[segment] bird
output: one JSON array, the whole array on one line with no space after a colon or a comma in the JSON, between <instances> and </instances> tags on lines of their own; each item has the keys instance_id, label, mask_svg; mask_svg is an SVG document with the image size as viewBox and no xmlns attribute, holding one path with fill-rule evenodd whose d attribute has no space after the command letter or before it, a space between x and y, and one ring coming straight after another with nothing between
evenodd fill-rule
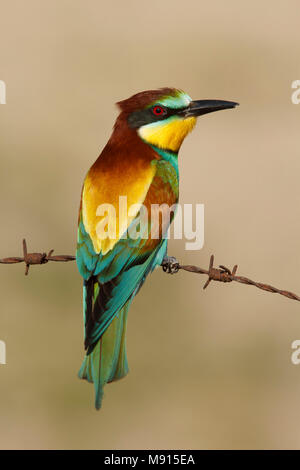
<instances>
[{"instance_id":1,"label":"bird","mask_svg":"<svg viewBox=\"0 0 300 470\"><path fill-rule=\"evenodd\" d=\"M239 103L222 100L192 100L188 94L177 88L165 87L136 93L129 98L117 103L120 112L114 125L112 134L100 155L87 173L83 183L78 221L76 260L79 272L83 279L83 304L85 357L78 374L79 378L94 384L96 410L101 408L104 385L120 379L128 374L128 364L126 350L126 329L128 312L133 299L151 272L159 265L174 259L167 254L167 239L165 235L174 217L174 210L166 224L160 221L155 237L150 235L151 219L146 218L146 233L141 231L134 238L127 235L141 220L141 208L145 206L149 214L153 205L172 207L177 204L179 195L178 152L185 138L193 129L199 116L216 111L235 108ZM120 197L126 197L127 206L133 210L120 210ZM103 205L115 210L103 212ZM101 223L103 230L98 230Z\"/></svg>"}]
</instances>

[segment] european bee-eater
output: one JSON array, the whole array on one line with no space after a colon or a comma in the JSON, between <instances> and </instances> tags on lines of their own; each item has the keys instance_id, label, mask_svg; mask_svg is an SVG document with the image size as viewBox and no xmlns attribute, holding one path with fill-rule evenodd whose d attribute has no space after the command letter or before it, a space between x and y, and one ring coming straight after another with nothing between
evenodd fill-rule
<instances>
[{"instance_id":1,"label":"european bee-eater","mask_svg":"<svg viewBox=\"0 0 300 470\"><path fill-rule=\"evenodd\" d=\"M153 238L148 231L146 236L130 237L122 236L139 220L141 205L147 208L150 214L152 204L172 206L177 203L179 191L178 168L178 152L185 137L194 128L197 117L212 112L234 107L238 104L230 101L210 100L192 101L188 95L179 89L169 88L140 92L125 100L117 103L121 111L115 123L112 135L102 152L87 174L83 185L79 215L77 254L77 263L79 271L83 278L83 302L86 356L79 372L79 377L95 384L95 408L100 409L104 384L123 378L128 372L126 349L126 330L127 314L132 300L144 282L147 276L157 266L162 264L167 252L167 238L165 237L168 226L159 226L159 236ZM103 237L97 229L98 223L104 220L104 214L99 212L99 207L104 205L112 205L116 210L105 218L108 225L112 222L117 226L117 232L107 232ZM133 211L119 209L119 196L127 196L127 207L134 207Z\"/></svg>"}]
</instances>

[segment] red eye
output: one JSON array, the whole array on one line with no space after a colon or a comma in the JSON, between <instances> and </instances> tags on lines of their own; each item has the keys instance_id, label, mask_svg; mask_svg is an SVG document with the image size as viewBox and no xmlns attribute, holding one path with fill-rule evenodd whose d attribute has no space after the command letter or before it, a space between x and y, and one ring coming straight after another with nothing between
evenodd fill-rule
<instances>
[{"instance_id":1,"label":"red eye","mask_svg":"<svg viewBox=\"0 0 300 470\"><path fill-rule=\"evenodd\" d=\"M155 114L157 116L161 116L165 114L165 109L161 106L154 106L152 109L153 114Z\"/></svg>"}]
</instances>

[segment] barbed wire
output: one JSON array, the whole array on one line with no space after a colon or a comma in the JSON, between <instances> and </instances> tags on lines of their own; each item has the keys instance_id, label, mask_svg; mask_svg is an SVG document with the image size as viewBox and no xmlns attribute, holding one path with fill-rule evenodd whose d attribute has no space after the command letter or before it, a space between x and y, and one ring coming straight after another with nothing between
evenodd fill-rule
<instances>
[{"instance_id":1,"label":"barbed wire","mask_svg":"<svg viewBox=\"0 0 300 470\"><path fill-rule=\"evenodd\" d=\"M241 276L236 276L238 266L236 264L233 268L232 271L228 268L220 264L218 269L213 266L214 262L214 255L211 255L208 269L204 269L196 266L188 265L183 265L183 266L176 262L171 264L167 262L162 265L164 271L173 274L179 271L179 270L183 270L199 274L204 274L208 276L207 280L203 287L205 290L212 280L225 283L234 281L240 283L247 285L251 285L256 287L262 290L273 293L277 293L290 299L300 301L300 297L297 295L289 291L279 289L268 284L257 282L252 280L247 277Z\"/></svg>"},{"instance_id":2,"label":"barbed wire","mask_svg":"<svg viewBox=\"0 0 300 470\"><path fill-rule=\"evenodd\" d=\"M38 265L45 264L50 261L63 262L73 261L77 257L70 255L64 255L52 256L54 249L50 250L48 254L44 253L28 253L27 248L27 244L25 239L23 239L23 257L12 257L0 259L0 264L11 264L24 262L26 266L25 271L25 275L28 275L30 265Z\"/></svg>"},{"instance_id":3,"label":"barbed wire","mask_svg":"<svg viewBox=\"0 0 300 470\"><path fill-rule=\"evenodd\" d=\"M232 270L223 265L219 265L219 269L214 267L214 255L211 255L208 269L204 269L197 266L189 265L181 265L174 257L167 257L162 264L163 271L167 273L174 274L181 270L198 274L203 274L209 276L203 287L203 290L207 288L211 281L214 281L226 283L233 281L247 285L251 285L268 292L279 294L293 300L300 301L300 297L292 292L286 290L282 290L265 283L257 282L243 276L237 276L236 274L238 266L236 264ZM72 255L53 255L54 249L50 250L49 253L28 253L26 240L23 238L23 257L11 257L0 259L0 264L11 264L24 262L26 266L25 271L25 275L28 275L30 266L33 265L39 265L48 263L49 261L62 262L74 261L76 257Z\"/></svg>"}]
</instances>

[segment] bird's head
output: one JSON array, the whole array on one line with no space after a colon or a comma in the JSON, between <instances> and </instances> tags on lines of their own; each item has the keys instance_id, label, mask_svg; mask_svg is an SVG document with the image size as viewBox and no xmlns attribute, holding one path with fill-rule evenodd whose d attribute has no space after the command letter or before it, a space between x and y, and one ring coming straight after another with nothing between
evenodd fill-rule
<instances>
[{"instance_id":1,"label":"bird's head","mask_svg":"<svg viewBox=\"0 0 300 470\"><path fill-rule=\"evenodd\" d=\"M145 142L156 147L174 152L178 151L184 139L187 135L194 127L198 116L216 111L225 109L234 108L239 103L229 101L217 100L198 100L194 101L185 93L181 90L172 88L164 88L156 90L145 91L134 95L128 99L117 103L121 109L123 118L125 118L130 129L136 131L139 137Z\"/></svg>"}]
</instances>

